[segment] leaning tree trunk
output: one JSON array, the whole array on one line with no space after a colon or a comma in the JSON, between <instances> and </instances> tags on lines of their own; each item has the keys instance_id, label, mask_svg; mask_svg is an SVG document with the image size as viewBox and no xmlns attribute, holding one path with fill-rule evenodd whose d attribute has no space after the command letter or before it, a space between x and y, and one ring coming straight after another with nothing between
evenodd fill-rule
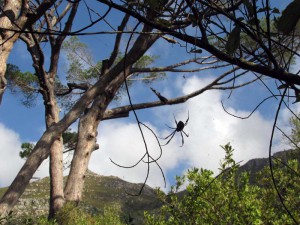
<instances>
[{"instance_id":1,"label":"leaning tree trunk","mask_svg":"<svg viewBox=\"0 0 300 225\"><path fill-rule=\"evenodd\" d=\"M82 192L84 183L85 175L92 152L94 151L96 146L97 130L100 121L111 99L105 95L101 95L94 101L93 105L86 114L81 117L79 122L78 129L78 138L76 147L72 161L70 170L69 174L65 188L65 197L66 201L73 202L77 202L81 201L82 197Z\"/></svg>"},{"instance_id":2,"label":"leaning tree trunk","mask_svg":"<svg viewBox=\"0 0 300 225\"><path fill-rule=\"evenodd\" d=\"M121 60L112 70L119 68L119 75L106 87L105 92L94 101L92 106L86 114L81 118L78 129L78 141L71 165L71 167L65 189L65 201L76 202L81 201L84 183L85 174L87 170L91 154L95 147L98 126L108 105L112 100L124 81L124 72L126 77L129 76L129 72L132 65L143 56L143 55L159 37L154 35L147 38L143 35L140 35L137 39L131 50L127 54L125 59ZM124 62L130 61L130 65L124 68ZM146 27L144 31L151 31L151 27ZM102 75L106 77L106 74Z\"/></svg>"},{"instance_id":3,"label":"leaning tree trunk","mask_svg":"<svg viewBox=\"0 0 300 225\"><path fill-rule=\"evenodd\" d=\"M50 153L50 149L52 145L69 126L73 123L79 118L90 103L98 96L103 93L108 83L115 78L117 74L116 71L120 72L121 67L109 72L108 76L100 78L100 80L83 95L80 99L64 117L64 118L57 123L55 123L48 128L44 133L35 146L32 152L28 157L26 161L11 184L8 189L2 197L0 201L0 217L6 216L12 209L18 200L25 190L30 180L43 161L48 157Z\"/></svg>"},{"instance_id":4,"label":"leaning tree trunk","mask_svg":"<svg viewBox=\"0 0 300 225\"><path fill-rule=\"evenodd\" d=\"M84 95L81 98L74 106L70 112L66 114L64 118L57 123L49 127L42 136L35 146L32 152L28 157L26 161L11 184L8 189L3 196L0 201L0 217L6 216L12 209L18 200L25 190L30 180L43 161L49 156L51 146L57 139L71 124L77 120L92 99L99 95L104 88L105 82L101 83L102 80L92 88Z\"/></svg>"},{"instance_id":5,"label":"leaning tree trunk","mask_svg":"<svg viewBox=\"0 0 300 225\"><path fill-rule=\"evenodd\" d=\"M63 119L49 127L42 136L27 159L25 163L0 201L0 216L4 216L9 213L17 201L24 191L33 175L41 164L49 155L50 148L55 140L74 122L80 117L88 105L99 96L104 93L108 85L123 72L125 65L131 65L141 57L157 39L158 35L145 35L138 37L132 49L142 49L135 54L128 55L126 63L122 60L104 76L100 77L99 81L84 94L80 99L64 117Z\"/></svg>"}]
</instances>

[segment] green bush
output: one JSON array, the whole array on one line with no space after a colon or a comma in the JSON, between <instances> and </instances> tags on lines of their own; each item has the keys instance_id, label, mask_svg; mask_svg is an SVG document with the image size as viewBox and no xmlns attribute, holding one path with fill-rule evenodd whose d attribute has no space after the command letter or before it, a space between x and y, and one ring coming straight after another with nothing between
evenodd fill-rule
<instances>
[{"instance_id":1,"label":"green bush","mask_svg":"<svg viewBox=\"0 0 300 225\"><path fill-rule=\"evenodd\" d=\"M233 159L233 148L228 144L223 147L226 153L224 161L221 164L220 173L216 178L212 171L194 168L188 171L186 175L177 178L176 185L172 187L171 192L167 195L158 189L157 193L159 198L164 204L160 211L155 213L145 212L146 225L188 225L192 224L211 225L217 224L220 225L234 224L232 225L248 224L259 225L268 224L272 225L277 224L295 224L292 218L284 208L275 190L270 174L270 170L268 166L256 176L257 180L255 184L250 184L249 179L249 174L245 173L240 174L238 170L239 166ZM300 166L298 160L291 160L284 164L280 161L274 161L273 171L277 186L290 212L296 221L300 221L300 215L299 210L300 200L299 196L300 190ZM179 192L187 182L187 185L184 192Z\"/></svg>"}]
</instances>

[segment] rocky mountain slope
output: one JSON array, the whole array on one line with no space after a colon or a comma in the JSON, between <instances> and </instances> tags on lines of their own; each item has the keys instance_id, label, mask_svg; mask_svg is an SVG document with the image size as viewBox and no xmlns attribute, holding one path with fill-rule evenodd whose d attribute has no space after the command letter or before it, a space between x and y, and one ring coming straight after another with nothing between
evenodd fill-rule
<instances>
[{"instance_id":1,"label":"rocky mountain slope","mask_svg":"<svg viewBox=\"0 0 300 225\"><path fill-rule=\"evenodd\" d=\"M92 172L88 171L86 175L85 188L83 196L83 201L79 203L79 206L91 213L97 213L102 212L105 206L119 205L121 209L123 217L127 217L134 218L135 224L140 224L145 210L152 210L160 207L161 206L160 202L156 199L154 189L146 185L141 195L139 196L132 196L127 193L134 194L139 193L142 184L138 184L130 183L113 176L102 176ZM21 218L27 216L34 217L42 215L47 215L48 211L49 185L49 176L38 181L31 182L13 210L13 217L17 217ZM5 187L0 190L0 197L5 192Z\"/></svg>"}]
</instances>

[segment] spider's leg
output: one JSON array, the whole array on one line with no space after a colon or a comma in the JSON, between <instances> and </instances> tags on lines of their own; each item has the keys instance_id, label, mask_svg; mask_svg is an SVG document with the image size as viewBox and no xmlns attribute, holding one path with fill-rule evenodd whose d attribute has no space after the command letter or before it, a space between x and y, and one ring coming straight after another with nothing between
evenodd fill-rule
<instances>
[{"instance_id":1,"label":"spider's leg","mask_svg":"<svg viewBox=\"0 0 300 225\"><path fill-rule=\"evenodd\" d=\"M173 129L177 129L172 127L171 127L166 124L165 124L168 128Z\"/></svg>"},{"instance_id":2,"label":"spider's leg","mask_svg":"<svg viewBox=\"0 0 300 225\"><path fill-rule=\"evenodd\" d=\"M176 125L177 125L177 121L175 117L174 112L173 115Z\"/></svg>"},{"instance_id":3,"label":"spider's leg","mask_svg":"<svg viewBox=\"0 0 300 225\"><path fill-rule=\"evenodd\" d=\"M176 130L173 131L173 132L166 137L165 138L161 138L159 139L164 139L164 140L169 138L171 136L175 134Z\"/></svg>"},{"instance_id":4,"label":"spider's leg","mask_svg":"<svg viewBox=\"0 0 300 225\"><path fill-rule=\"evenodd\" d=\"M171 141L174 136L176 131L175 130L172 134L172 135L166 143L160 146L165 146L166 145Z\"/></svg>"},{"instance_id":5,"label":"spider's leg","mask_svg":"<svg viewBox=\"0 0 300 225\"><path fill-rule=\"evenodd\" d=\"M186 135L184 136L189 137L189 135L185 133L186 132L182 130L182 132Z\"/></svg>"},{"instance_id":6,"label":"spider's leg","mask_svg":"<svg viewBox=\"0 0 300 225\"><path fill-rule=\"evenodd\" d=\"M184 144L184 138L182 132L180 132L182 139L182 145L180 146L181 148Z\"/></svg>"},{"instance_id":7,"label":"spider's leg","mask_svg":"<svg viewBox=\"0 0 300 225\"><path fill-rule=\"evenodd\" d=\"M188 113L188 117L184 125L186 126L188 124L189 118L189 110Z\"/></svg>"}]
</instances>

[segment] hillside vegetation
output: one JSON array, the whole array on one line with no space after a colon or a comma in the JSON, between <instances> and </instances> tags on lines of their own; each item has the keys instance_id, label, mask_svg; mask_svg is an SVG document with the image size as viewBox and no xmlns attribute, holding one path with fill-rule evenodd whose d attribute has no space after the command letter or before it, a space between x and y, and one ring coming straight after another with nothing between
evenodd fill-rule
<instances>
[{"instance_id":1,"label":"hillside vegetation","mask_svg":"<svg viewBox=\"0 0 300 225\"><path fill-rule=\"evenodd\" d=\"M210 170L191 168L185 175L177 178L177 183L168 194L150 187L146 185L140 196L132 196L127 193L136 193L140 190L141 184L133 184L112 176L104 176L88 171L86 175L86 182L83 201L78 203L78 207L67 205L57 217L63 218L64 223L47 222L49 190L49 177L31 183L13 211L9 224L138 224L188 224L293 224L299 220L300 193L299 166L299 151L293 150L279 152L273 155L273 175L278 193L275 188L270 171L268 158L251 160L240 167L232 158L234 149L228 144L223 147L226 153L224 160L220 165L220 173L216 178ZM5 188L1 188L0 195L4 193ZM188 184L183 192L184 184Z\"/></svg>"}]
</instances>

